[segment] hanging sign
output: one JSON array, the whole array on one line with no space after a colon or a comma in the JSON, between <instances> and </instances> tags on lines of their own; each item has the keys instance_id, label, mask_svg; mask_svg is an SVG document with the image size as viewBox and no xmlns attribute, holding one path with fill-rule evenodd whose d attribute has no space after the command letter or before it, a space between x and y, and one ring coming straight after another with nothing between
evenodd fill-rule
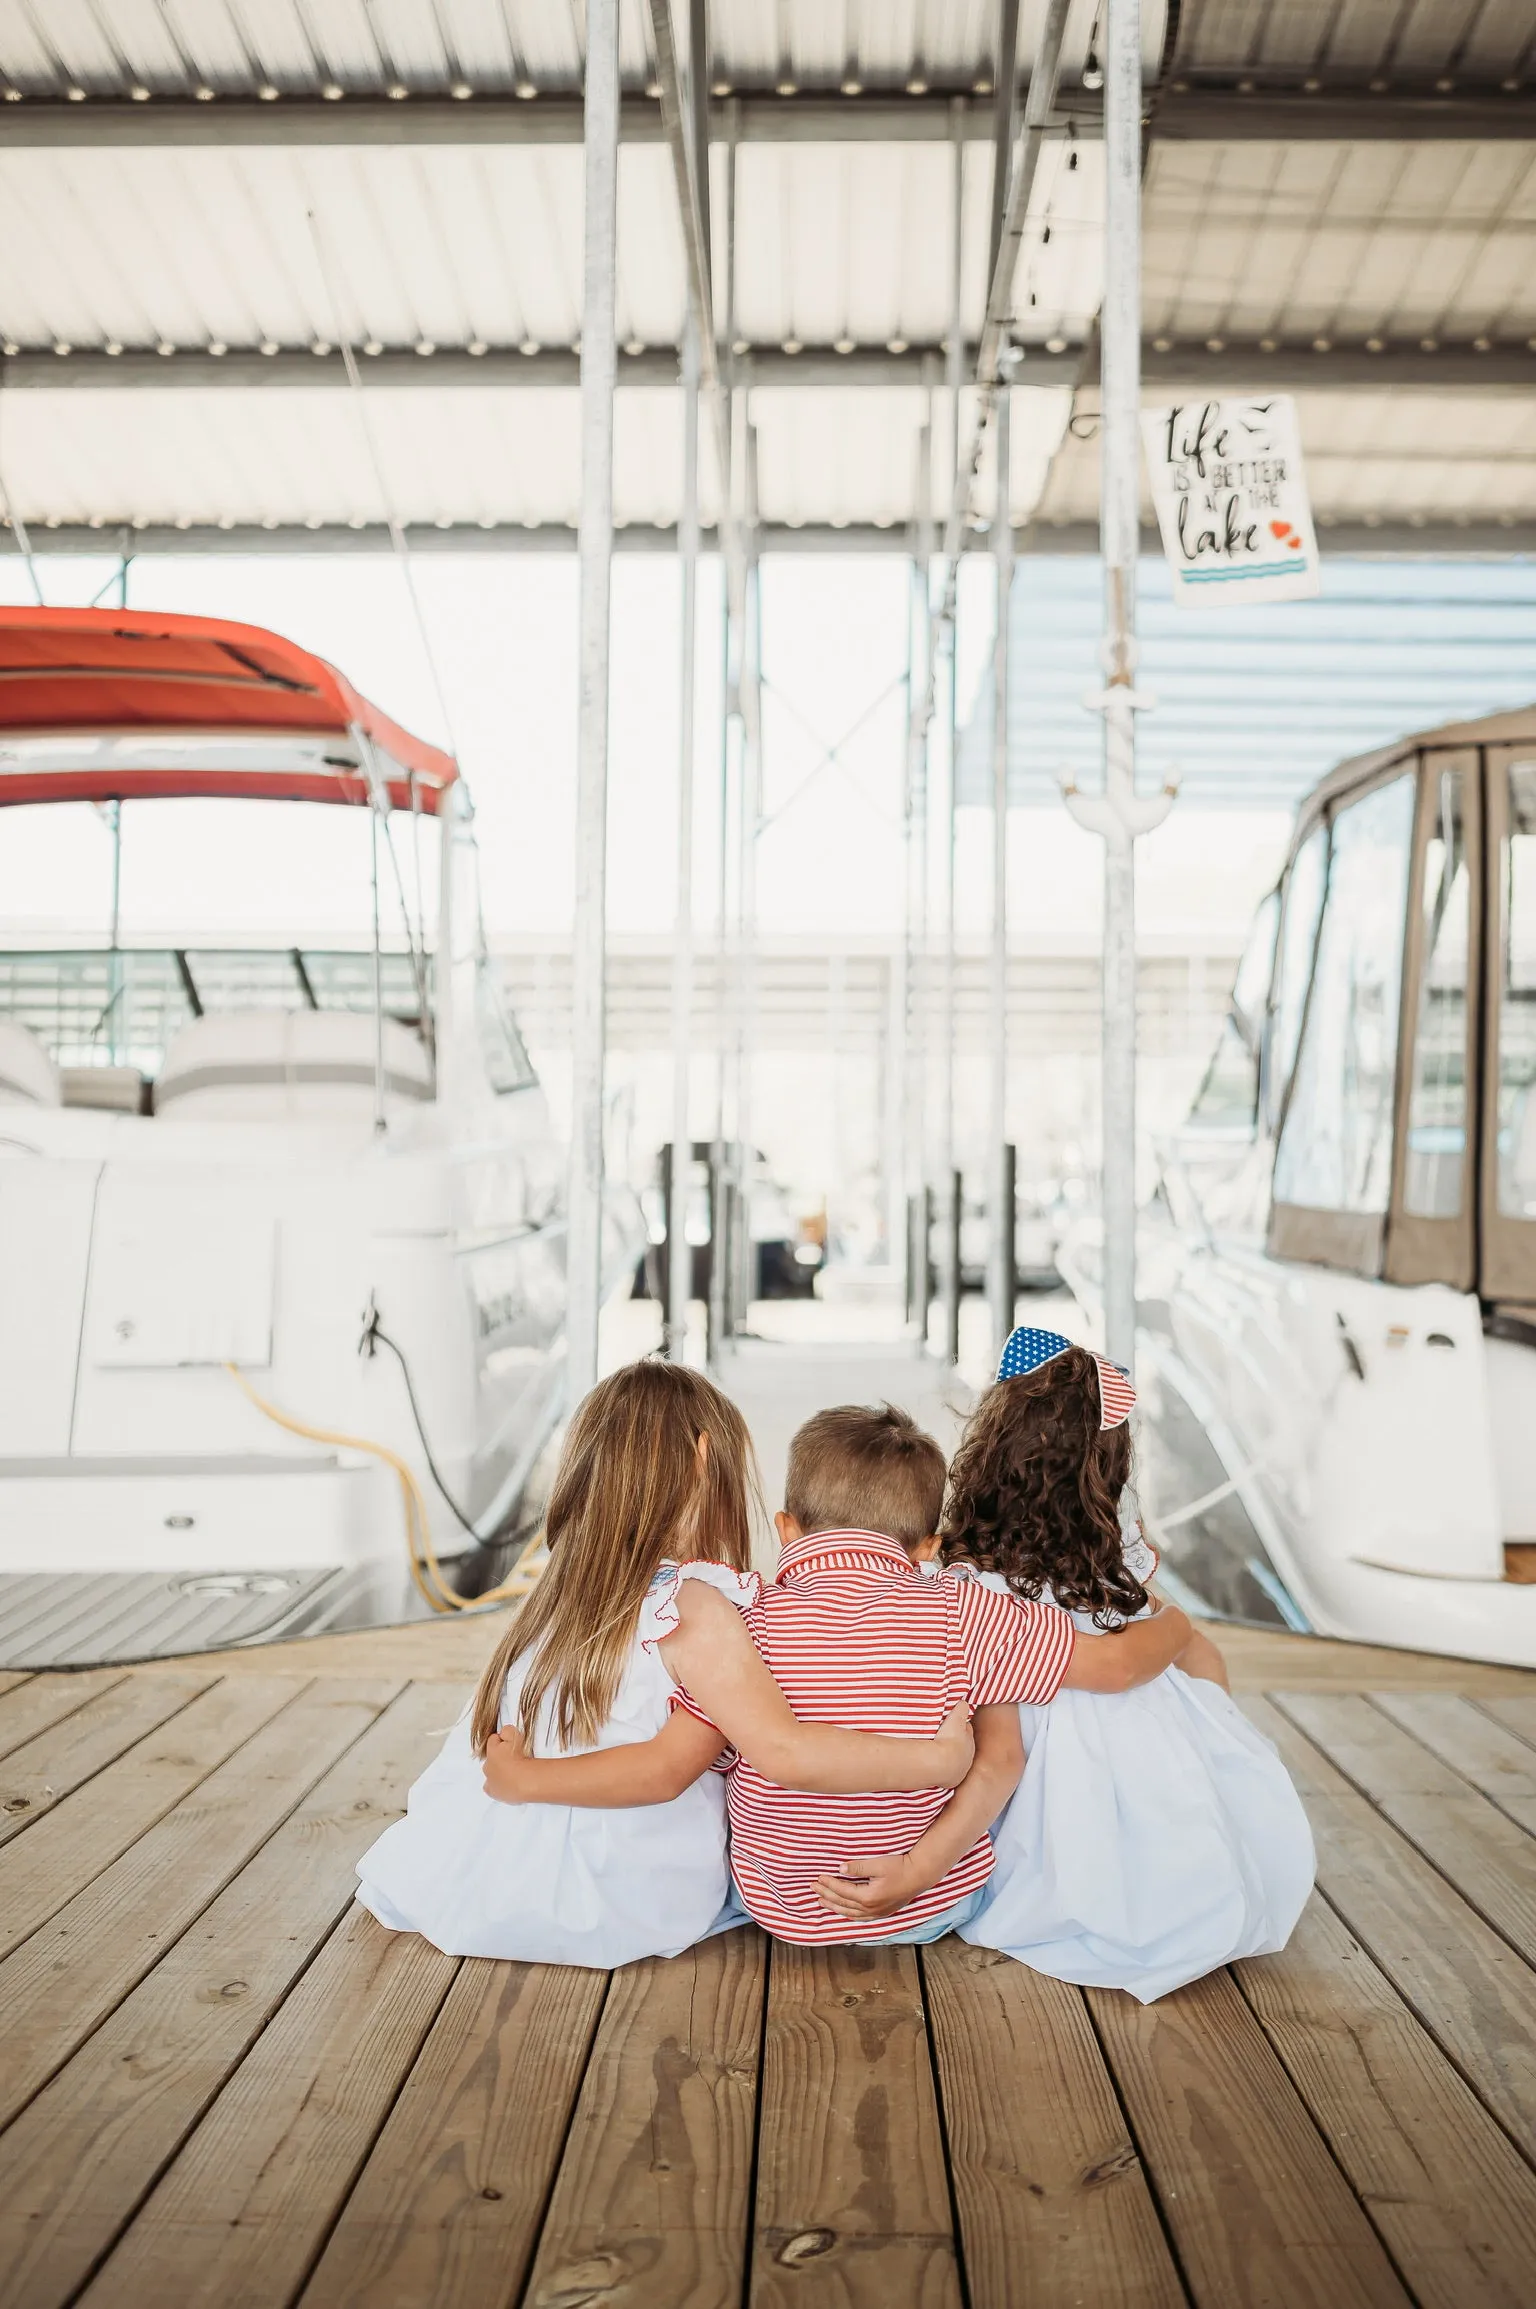
<instances>
[{"instance_id":1,"label":"hanging sign","mask_svg":"<svg viewBox=\"0 0 1536 2309\"><path fill-rule=\"evenodd\" d=\"M1204 603L1295 600L1318 595L1321 585L1319 561L1303 467L1293 398L1279 395L1260 399L1196 400L1143 414L1143 432L1155 508L1177 601Z\"/></svg>"}]
</instances>

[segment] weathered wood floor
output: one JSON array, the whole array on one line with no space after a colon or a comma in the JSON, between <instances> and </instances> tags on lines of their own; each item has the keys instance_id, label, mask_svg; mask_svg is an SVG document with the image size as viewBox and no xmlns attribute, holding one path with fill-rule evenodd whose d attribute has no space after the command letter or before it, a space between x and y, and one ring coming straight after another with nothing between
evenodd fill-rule
<instances>
[{"instance_id":1,"label":"weathered wood floor","mask_svg":"<svg viewBox=\"0 0 1536 2309\"><path fill-rule=\"evenodd\" d=\"M1294 1689L1248 1700L1303 1786L1319 1838L1322 1889L1291 1948L1143 2009L1121 1995L1075 1992L950 1939L931 1949L803 1953L740 1931L683 1958L605 1975L448 1959L351 1907L352 1870L459 1706L463 1684L361 1672L355 1647L346 1674L305 1675L303 1650L144 1672L0 1678L0 2291L5 2307L461 2306L924 2309L1401 2304L1524 2309L1536 2285L1536 1680L1464 1671L1464 1692L1413 1688L1415 1663L1401 1662L1397 1693Z\"/></svg>"}]
</instances>

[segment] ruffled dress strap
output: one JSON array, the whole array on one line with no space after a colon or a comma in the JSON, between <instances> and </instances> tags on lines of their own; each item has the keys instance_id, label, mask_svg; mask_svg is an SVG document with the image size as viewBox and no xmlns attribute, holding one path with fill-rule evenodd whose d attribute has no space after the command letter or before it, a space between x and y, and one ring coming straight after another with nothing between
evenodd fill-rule
<instances>
[{"instance_id":1,"label":"ruffled dress strap","mask_svg":"<svg viewBox=\"0 0 1536 2309\"><path fill-rule=\"evenodd\" d=\"M643 1649L653 1653L661 1640L675 1632L679 1624L678 1595L682 1581L695 1578L712 1587L741 1611L758 1602L764 1584L757 1573L739 1573L723 1565L693 1560L684 1564L666 1563L659 1568L642 1602L637 1633Z\"/></svg>"},{"instance_id":2,"label":"ruffled dress strap","mask_svg":"<svg viewBox=\"0 0 1536 2309\"><path fill-rule=\"evenodd\" d=\"M1156 1575L1160 1561L1158 1551L1149 1543L1139 1525L1131 1532L1122 1534L1122 1550L1124 1563L1131 1576L1144 1586Z\"/></svg>"}]
</instances>

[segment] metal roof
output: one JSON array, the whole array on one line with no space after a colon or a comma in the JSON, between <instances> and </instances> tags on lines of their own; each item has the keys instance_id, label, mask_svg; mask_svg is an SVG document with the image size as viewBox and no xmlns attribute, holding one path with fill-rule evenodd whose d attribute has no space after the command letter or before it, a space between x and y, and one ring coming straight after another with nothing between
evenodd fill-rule
<instances>
[{"instance_id":1,"label":"metal roof","mask_svg":"<svg viewBox=\"0 0 1536 2309\"><path fill-rule=\"evenodd\" d=\"M1429 562L1329 559L1319 600L1233 609L1175 606L1164 562L1147 559L1140 573L1138 684L1155 702L1138 720L1137 752L1145 784L1174 776L1195 806L1291 809L1338 763L1417 731L1523 708L1529 732L1536 687L1536 562L1486 563L1455 576ZM1020 806L1054 802L1063 773L1091 784L1101 748L1100 723L1083 702L1099 681L1100 577L1096 563L1026 559L1018 565L1013 596L1009 792ZM963 803L982 804L990 795L992 711L989 680L975 699L961 742L958 793Z\"/></svg>"},{"instance_id":2,"label":"metal roof","mask_svg":"<svg viewBox=\"0 0 1536 2309\"><path fill-rule=\"evenodd\" d=\"M357 350L392 510L411 525L566 530L580 489L574 396L580 328L582 7L571 0L52 0L0 0L0 473L28 525L170 528L210 546L256 526L377 524L384 512L357 411L348 411L338 339ZM1536 32L1525 0L1291 0L1283 7L1149 0L1143 11L1149 134L1145 213L1147 396L1216 388L1298 390L1318 516L1380 523L1384 543L1413 545L1411 517L1533 517L1528 403L1536 377ZM993 172L996 0L713 0L709 68L717 320L724 329L727 142L736 146L734 358L757 438L761 513L771 525L901 532L916 516L919 433L935 409L934 513L943 510L955 158L961 168L962 330L969 348L984 315ZM1090 48L1097 0L1071 0L1062 82L1032 200L1012 330L1026 352L1015 414L1014 514L1074 527L1097 510L1092 424L1102 182ZM679 497L683 255L644 0L624 0L619 256L618 516L629 525L671 527ZM1027 74L1046 0L1023 0L1018 57Z\"/></svg>"}]
</instances>

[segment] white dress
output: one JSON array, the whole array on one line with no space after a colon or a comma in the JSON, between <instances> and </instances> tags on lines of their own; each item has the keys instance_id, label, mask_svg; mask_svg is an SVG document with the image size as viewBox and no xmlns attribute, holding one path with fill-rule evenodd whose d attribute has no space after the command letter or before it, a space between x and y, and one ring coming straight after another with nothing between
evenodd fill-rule
<instances>
[{"instance_id":1,"label":"white dress","mask_svg":"<svg viewBox=\"0 0 1536 2309\"><path fill-rule=\"evenodd\" d=\"M1313 1885L1316 1852L1303 1806L1275 1750L1219 1686L1171 1668L1137 1691L1111 1695L1064 1689L1046 1706L1020 1706L1025 1775L994 1833L996 1865L975 1919L959 1928L966 1940L999 1949L1044 1974L1074 1983L1123 1988L1146 2004L1238 1957L1274 1952L1286 1944ZM1126 1553L1139 1579L1149 1578L1157 1557L1134 1541ZM1002 1575L954 1569L1006 1589ZM1074 1613L1079 1629L1092 1628L1090 1615Z\"/></svg>"},{"instance_id":2,"label":"white dress","mask_svg":"<svg viewBox=\"0 0 1536 2309\"><path fill-rule=\"evenodd\" d=\"M675 1955L710 1933L730 1897L723 1776L712 1770L664 1805L612 1810L504 1803L484 1793L481 1761L471 1751L467 1709L436 1759L411 1788L406 1815L388 1828L358 1863L359 1900L391 1930L415 1931L449 1954L610 1968L649 1955ZM716 1564L664 1565L647 1595L612 1713L595 1744L600 1750L647 1741L664 1726L674 1686L654 1645L677 1624L676 1593L681 1578L701 1578L742 1606L755 1600L760 1582ZM543 1756L563 1754L551 1738L552 1697L542 1713L532 1752ZM501 1722L514 1718L526 1662L514 1665L502 1700Z\"/></svg>"}]
</instances>

